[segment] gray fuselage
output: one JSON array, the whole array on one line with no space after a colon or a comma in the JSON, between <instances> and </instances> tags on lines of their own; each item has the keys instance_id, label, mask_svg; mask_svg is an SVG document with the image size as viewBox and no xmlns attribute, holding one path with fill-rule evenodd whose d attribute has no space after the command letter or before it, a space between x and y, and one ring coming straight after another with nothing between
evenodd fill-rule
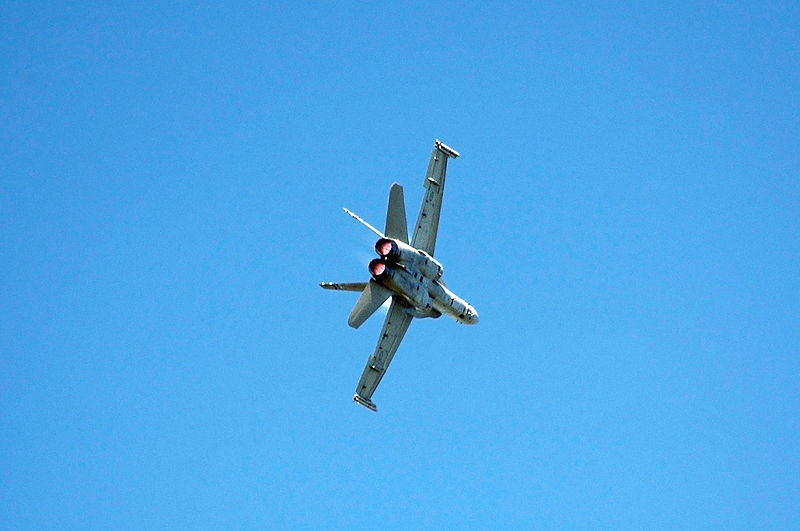
<instances>
[{"instance_id":1,"label":"gray fuselage","mask_svg":"<svg viewBox=\"0 0 800 531\"><path fill-rule=\"evenodd\" d=\"M444 314L449 316L463 324L476 324L480 319L474 307L451 291L442 283L441 278L443 271L441 264L428 254L398 240L387 238L382 238L376 243L375 248L380 257L369 263L369 272L376 282L401 297L408 307L414 317L431 317L436 318Z\"/></svg>"}]
</instances>

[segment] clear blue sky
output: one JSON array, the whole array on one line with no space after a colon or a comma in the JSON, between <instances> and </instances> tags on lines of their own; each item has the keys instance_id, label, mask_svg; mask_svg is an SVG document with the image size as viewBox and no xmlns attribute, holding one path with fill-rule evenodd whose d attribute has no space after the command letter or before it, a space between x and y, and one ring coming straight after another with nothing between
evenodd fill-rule
<instances>
[{"instance_id":1,"label":"clear blue sky","mask_svg":"<svg viewBox=\"0 0 800 531\"><path fill-rule=\"evenodd\" d=\"M0 12L0 528L178 529L183 528L798 528L800 520L800 8L793 2L604 4L506 3L263 3L197 7L194 2L76 8L73 3L4 2ZM365 281L374 237L340 210L345 205L381 227L390 183L404 184L410 219L416 219L428 157L435 137L463 153L450 167L437 249L449 287L477 306L482 322L471 328L446 319L415 321L377 393L378 415L350 400L382 322L376 317L356 332L345 324L356 295L321 291L319 281Z\"/></svg>"}]
</instances>

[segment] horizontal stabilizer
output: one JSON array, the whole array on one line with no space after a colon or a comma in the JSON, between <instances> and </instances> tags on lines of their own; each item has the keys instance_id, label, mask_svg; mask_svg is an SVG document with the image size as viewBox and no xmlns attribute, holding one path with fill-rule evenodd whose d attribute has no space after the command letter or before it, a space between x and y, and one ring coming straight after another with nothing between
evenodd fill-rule
<instances>
[{"instance_id":1,"label":"horizontal stabilizer","mask_svg":"<svg viewBox=\"0 0 800 531\"><path fill-rule=\"evenodd\" d=\"M323 282L319 284L323 289L362 292L365 288L367 284L366 282L350 283L343 283Z\"/></svg>"},{"instance_id":2,"label":"horizontal stabilizer","mask_svg":"<svg viewBox=\"0 0 800 531\"><path fill-rule=\"evenodd\" d=\"M366 286L351 313L348 320L348 324L354 328L358 328L391 296L392 292L371 279Z\"/></svg>"},{"instance_id":3,"label":"horizontal stabilizer","mask_svg":"<svg viewBox=\"0 0 800 531\"><path fill-rule=\"evenodd\" d=\"M355 394L353 398L355 402L360 404L374 412L377 412L377 408L375 404L370 399L366 399L357 394Z\"/></svg>"}]
</instances>

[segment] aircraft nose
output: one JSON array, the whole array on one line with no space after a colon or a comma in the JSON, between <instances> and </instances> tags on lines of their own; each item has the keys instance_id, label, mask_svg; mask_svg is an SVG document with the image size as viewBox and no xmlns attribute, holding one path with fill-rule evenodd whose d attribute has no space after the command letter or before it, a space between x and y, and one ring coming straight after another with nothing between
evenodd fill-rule
<instances>
[{"instance_id":1,"label":"aircraft nose","mask_svg":"<svg viewBox=\"0 0 800 531\"><path fill-rule=\"evenodd\" d=\"M473 308L471 314L471 324L477 324L479 321L479 316L477 311Z\"/></svg>"}]
</instances>

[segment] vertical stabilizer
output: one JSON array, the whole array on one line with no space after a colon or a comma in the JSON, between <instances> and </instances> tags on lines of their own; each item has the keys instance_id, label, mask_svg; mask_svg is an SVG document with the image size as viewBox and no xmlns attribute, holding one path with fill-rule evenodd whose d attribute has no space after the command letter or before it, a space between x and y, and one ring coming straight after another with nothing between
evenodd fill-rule
<instances>
[{"instance_id":1,"label":"vertical stabilizer","mask_svg":"<svg viewBox=\"0 0 800 531\"><path fill-rule=\"evenodd\" d=\"M392 292L377 283L371 279L366 286L351 313L348 320L348 324L354 328L358 328L362 324L391 296Z\"/></svg>"},{"instance_id":2,"label":"vertical stabilizer","mask_svg":"<svg viewBox=\"0 0 800 531\"><path fill-rule=\"evenodd\" d=\"M397 183L393 183L390 189L389 201L387 211L385 234L386 237L396 239L406 243L409 241L408 236L406 214L405 210L403 190L402 186Z\"/></svg>"}]
</instances>

